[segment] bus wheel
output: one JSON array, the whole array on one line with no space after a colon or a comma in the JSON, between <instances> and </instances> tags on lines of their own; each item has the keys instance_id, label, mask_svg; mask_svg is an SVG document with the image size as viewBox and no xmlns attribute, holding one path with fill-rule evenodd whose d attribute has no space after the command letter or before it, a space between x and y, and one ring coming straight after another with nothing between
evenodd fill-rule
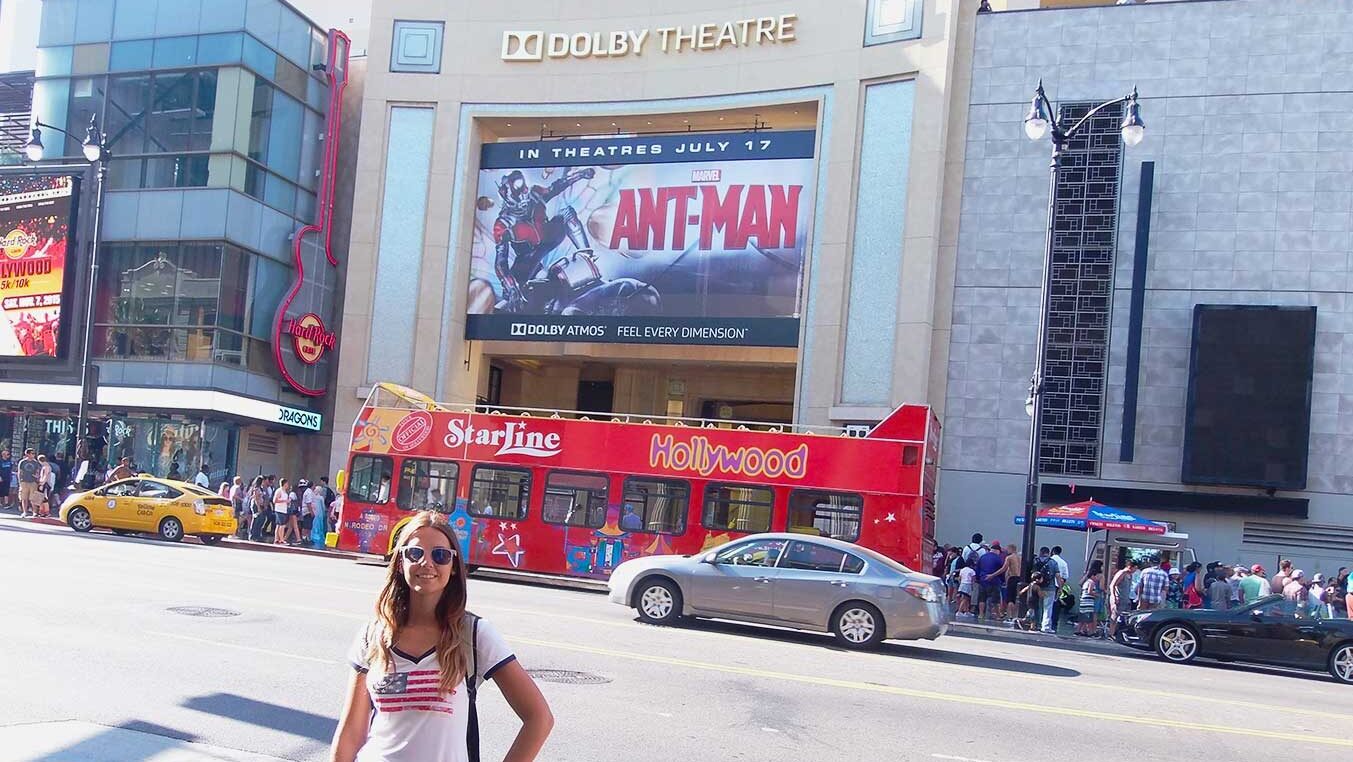
<instances>
[{"instance_id":1,"label":"bus wheel","mask_svg":"<svg viewBox=\"0 0 1353 762\"><path fill-rule=\"evenodd\" d=\"M682 604L681 595L675 584L665 578L653 577L639 583L635 597L635 607L641 620L652 624L665 625L673 624L681 618Z\"/></svg>"}]
</instances>

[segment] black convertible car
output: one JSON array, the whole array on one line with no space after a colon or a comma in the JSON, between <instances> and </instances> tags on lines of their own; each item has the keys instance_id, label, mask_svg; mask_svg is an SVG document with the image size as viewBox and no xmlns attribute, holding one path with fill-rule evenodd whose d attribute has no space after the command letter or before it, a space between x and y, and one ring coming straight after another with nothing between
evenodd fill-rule
<instances>
[{"instance_id":1,"label":"black convertible car","mask_svg":"<svg viewBox=\"0 0 1353 762\"><path fill-rule=\"evenodd\" d=\"M1153 650L1168 661L1185 664L1199 657L1258 663L1309 670L1326 670L1342 683L1353 684L1353 621L1312 617L1294 602L1275 595L1229 611L1165 609L1120 615L1117 639L1121 644L1144 650Z\"/></svg>"}]
</instances>

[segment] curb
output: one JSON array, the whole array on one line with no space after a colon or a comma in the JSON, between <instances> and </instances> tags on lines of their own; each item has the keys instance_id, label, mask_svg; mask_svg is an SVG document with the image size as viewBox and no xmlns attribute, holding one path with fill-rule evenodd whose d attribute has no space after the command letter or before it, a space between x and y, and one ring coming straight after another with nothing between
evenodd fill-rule
<instances>
[{"instance_id":1,"label":"curb","mask_svg":"<svg viewBox=\"0 0 1353 762\"><path fill-rule=\"evenodd\" d=\"M327 549L318 549L310 547L284 546L254 542L226 536L221 543L221 547L260 552L287 553L354 561L369 561L373 559L385 565L380 556ZM24 518L11 514L0 514L0 518L6 518L17 521L65 528L65 523L56 518L48 517ZM199 544L203 544L195 537L190 534L183 539ZM150 538L154 533L141 533Z\"/></svg>"},{"instance_id":2,"label":"curb","mask_svg":"<svg viewBox=\"0 0 1353 762\"><path fill-rule=\"evenodd\" d=\"M958 637L1011 643L1087 653L1106 655L1128 655L1131 650L1112 641L1081 638L1075 636L1053 635L978 624L951 622L947 635Z\"/></svg>"},{"instance_id":3,"label":"curb","mask_svg":"<svg viewBox=\"0 0 1353 762\"><path fill-rule=\"evenodd\" d=\"M231 537L227 537L222 542L222 546L239 550L304 555L315 557L333 558L339 560L362 561L376 560L385 565L380 556L327 549L320 549L304 546L275 545L270 543L260 543Z\"/></svg>"}]
</instances>

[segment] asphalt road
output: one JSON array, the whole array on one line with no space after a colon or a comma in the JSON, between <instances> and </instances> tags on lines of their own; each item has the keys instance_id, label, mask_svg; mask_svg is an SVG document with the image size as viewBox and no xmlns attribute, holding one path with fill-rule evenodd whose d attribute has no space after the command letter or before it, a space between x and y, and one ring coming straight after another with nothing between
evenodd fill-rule
<instances>
[{"instance_id":1,"label":"asphalt road","mask_svg":"<svg viewBox=\"0 0 1353 762\"><path fill-rule=\"evenodd\" d=\"M1353 747L1353 690L1322 675L1206 663L1178 668L1132 652L1106 655L950 636L935 642L887 644L878 654L841 651L827 637L709 621L670 630L639 624L630 612L592 593L478 579L471 582L471 607L505 632L526 668L582 672L596 683L541 683L558 723L541 759L592 762L631 760L981 760L1001 762L1116 759L1347 760ZM290 760L325 760L347 672L344 653L369 610L383 570L347 561L72 532L0 516L0 632L7 656L0 664L0 758L17 762L257 759L252 753ZM491 687L480 695L485 749L506 750L516 719ZM211 607L239 614L205 618L170 611L176 607Z\"/></svg>"}]
</instances>

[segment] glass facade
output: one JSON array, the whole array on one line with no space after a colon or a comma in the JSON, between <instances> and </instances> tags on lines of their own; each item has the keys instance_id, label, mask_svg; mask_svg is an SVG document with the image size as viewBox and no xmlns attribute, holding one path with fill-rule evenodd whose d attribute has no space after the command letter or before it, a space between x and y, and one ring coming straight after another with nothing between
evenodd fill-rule
<instances>
[{"instance_id":1,"label":"glass facade","mask_svg":"<svg viewBox=\"0 0 1353 762\"><path fill-rule=\"evenodd\" d=\"M111 464L123 457L130 457L133 471L171 479L193 480L199 464L204 463L213 488L234 474L239 427L232 423L177 420L145 416L111 417L107 424L107 448L104 459Z\"/></svg>"},{"instance_id":2,"label":"glass facade","mask_svg":"<svg viewBox=\"0 0 1353 762\"><path fill-rule=\"evenodd\" d=\"M313 221L323 114L327 99L327 82L313 66L326 60L327 36L277 0L189 0L172 3L139 0L48 0L44 7L33 109L35 116L82 138L91 115L97 114L108 135L113 158L109 167L109 189L209 187L233 188L304 222ZM52 155L80 156L79 139L64 139L53 131L44 138ZM167 34L177 29L193 34Z\"/></svg>"},{"instance_id":3,"label":"glass facade","mask_svg":"<svg viewBox=\"0 0 1353 762\"><path fill-rule=\"evenodd\" d=\"M265 370L272 356L269 339L274 315L287 286L288 273L285 266L227 243L170 243L106 244L102 250L95 308L96 321L94 347L96 356L136 360L213 362Z\"/></svg>"}]
</instances>

